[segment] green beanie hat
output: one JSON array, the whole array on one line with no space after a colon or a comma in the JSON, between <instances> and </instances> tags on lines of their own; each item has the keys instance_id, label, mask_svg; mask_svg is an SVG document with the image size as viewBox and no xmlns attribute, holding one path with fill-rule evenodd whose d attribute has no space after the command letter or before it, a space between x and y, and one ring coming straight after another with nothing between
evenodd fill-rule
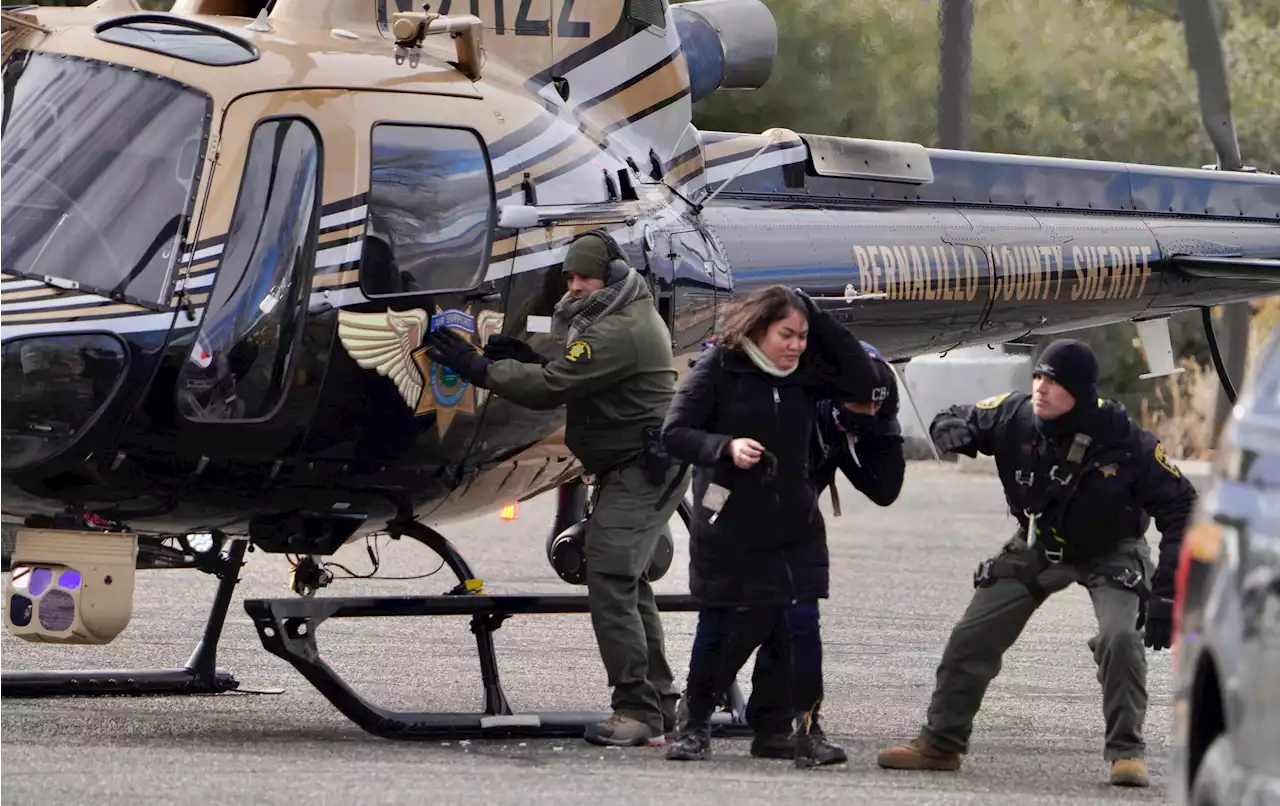
<instances>
[{"instance_id":1,"label":"green beanie hat","mask_svg":"<svg viewBox=\"0 0 1280 806\"><path fill-rule=\"evenodd\" d=\"M570 245L563 263L563 272L572 273L587 277L604 280L607 273L609 261L608 250L602 239L594 236L580 238Z\"/></svg>"}]
</instances>

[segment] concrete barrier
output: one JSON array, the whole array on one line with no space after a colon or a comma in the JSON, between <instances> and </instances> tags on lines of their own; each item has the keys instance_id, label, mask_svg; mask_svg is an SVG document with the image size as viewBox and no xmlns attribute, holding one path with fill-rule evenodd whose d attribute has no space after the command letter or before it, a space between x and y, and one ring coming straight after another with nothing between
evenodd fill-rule
<instances>
[{"instance_id":1,"label":"concrete barrier","mask_svg":"<svg viewBox=\"0 0 1280 806\"><path fill-rule=\"evenodd\" d=\"M944 354L920 356L898 367L900 380L907 388L900 391L899 421L903 431L906 455L910 459L932 458L933 454L927 441L927 427L937 413L953 405L971 404L988 397L1011 391L1030 391L1031 377L1031 359L1029 355L1015 352L1002 346L992 349L984 346L958 349ZM912 407L907 391L914 400L916 409ZM954 461L953 457L943 457L948 461Z\"/></svg>"}]
</instances>

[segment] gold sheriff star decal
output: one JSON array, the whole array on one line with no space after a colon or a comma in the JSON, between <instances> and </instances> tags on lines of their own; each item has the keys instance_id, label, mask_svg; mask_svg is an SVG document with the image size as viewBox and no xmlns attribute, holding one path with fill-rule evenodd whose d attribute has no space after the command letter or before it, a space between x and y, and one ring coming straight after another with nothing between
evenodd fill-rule
<instances>
[{"instance_id":1,"label":"gold sheriff star decal","mask_svg":"<svg viewBox=\"0 0 1280 806\"><path fill-rule=\"evenodd\" d=\"M474 414L478 406L483 406L487 398L486 390L478 390L452 370L433 362L422 345L427 332L447 326L474 343L483 344L490 334L501 330L502 313L482 310L477 318L467 309L437 309L431 317L422 309L376 313L360 313L341 311L339 315L339 339L357 364L391 379L416 418L435 411L437 434L443 438L458 413Z\"/></svg>"}]
</instances>

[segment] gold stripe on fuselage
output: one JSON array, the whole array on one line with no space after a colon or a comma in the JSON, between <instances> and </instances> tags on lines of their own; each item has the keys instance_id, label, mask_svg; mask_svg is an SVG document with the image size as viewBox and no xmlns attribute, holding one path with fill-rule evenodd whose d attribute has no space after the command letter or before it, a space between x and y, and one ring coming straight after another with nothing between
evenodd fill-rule
<instances>
[{"instance_id":1,"label":"gold stripe on fuselage","mask_svg":"<svg viewBox=\"0 0 1280 806\"><path fill-rule=\"evenodd\" d=\"M682 160L677 160L674 166L669 170L664 179L669 185L676 187L703 170L704 166L699 150L694 150L688 157Z\"/></svg>"},{"instance_id":2,"label":"gold stripe on fuselage","mask_svg":"<svg viewBox=\"0 0 1280 806\"><path fill-rule=\"evenodd\" d=\"M60 322L81 319L98 319L153 311L145 307L128 304L106 304L73 308L49 308L38 310L4 314L4 320L6 324L22 323L29 324L48 322Z\"/></svg>"},{"instance_id":3,"label":"gold stripe on fuselage","mask_svg":"<svg viewBox=\"0 0 1280 806\"><path fill-rule=\"evenodd\" d=\"M333 289L343 287L354 287L359 285L359 268L317 275L312 282L312 289Z\"/></svg>"},{"instance_id":4,"label":"gold stripe on fuselage","mask_svg":"<svg viewBox=\"0 0 1280 806\"><path fill-rule=\"evenodd\" d=\"M345 226L340 229L320 233L317 240L320 245L324 245L337 241L362 237L364 235L365 223L365 218L361 218L361 220L349 226Z\"/></svg>"}]
</instances>

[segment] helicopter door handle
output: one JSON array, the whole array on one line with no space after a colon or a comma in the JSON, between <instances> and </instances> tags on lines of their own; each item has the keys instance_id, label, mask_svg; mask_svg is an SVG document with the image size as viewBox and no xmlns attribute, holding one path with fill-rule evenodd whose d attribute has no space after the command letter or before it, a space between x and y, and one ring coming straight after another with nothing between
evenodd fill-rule
<instances>
[{"instance_id":1,"label":"helicopter door handle","mask_svg":"<svg viewBox=\"0 0 1280 806\"><path fill-rule=\"evenodd\" d=\"M468 301L493 302L501 299L501 293L496 291L490 292L474 291L464 295L464 299Z\"/></svg>"}]
</instances>

